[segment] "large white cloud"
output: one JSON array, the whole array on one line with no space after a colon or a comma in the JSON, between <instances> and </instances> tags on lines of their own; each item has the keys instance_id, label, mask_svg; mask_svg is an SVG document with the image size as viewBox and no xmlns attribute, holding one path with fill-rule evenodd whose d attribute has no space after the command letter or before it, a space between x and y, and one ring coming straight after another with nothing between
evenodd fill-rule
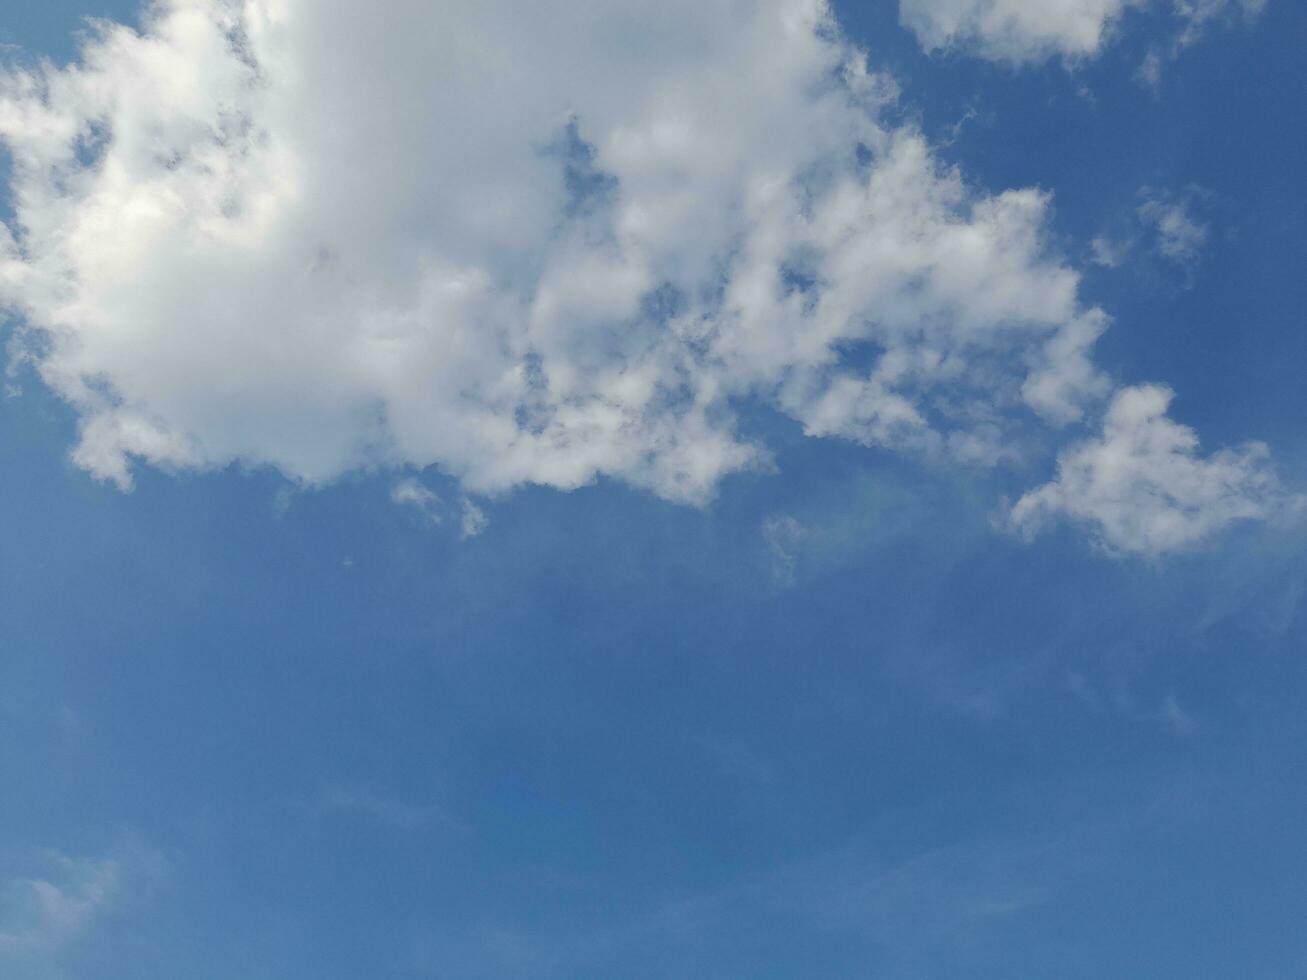
<instances>
[{"instance_id":1,"label":"large white cloud","mask_svg":"<svg viewBox=\"0 0 1307 980\"><path fill-rule=\"evenodd\" d=\"M1039 61L1058 56L1074 60L1097 56L1112 36L1124 14L1131 9L1156 8L1169 10L1179 26L1174 45L1182 46L1195 41L1210 22L1259 14L1267 0L900 0L900 19L927 50L958 49L992 60L1017 64ZM1161 49L1153 51L1144 70L1155 81Z\"/></svg>"},{"instance_id":2,"label":"large white cloud","mask_svg":"<svg viewBox=\"0 0 1307 980\"><path fill-rule=\"evenodd\" d=\"M13 72L4 82L0 131L13 152L16 217L0 274L5 300L29 326L24 347L44 379L82 414L77 463L126 486L132 458L174 468L270 463L300 481L325 481L360 465L439 465L485 493L528 481L571 488L607 473L679 500L704 500L724 474L766 461L766 451L737 437L730 412L739 399L768 398L818 433L985 460L1001 456L1005 434L1037 411L1064 422L1102 386L1083 355L1104 318L1076 301L1077 276L1044 249L1045 195L1031 190L981 195L935 161L919 133L881 122L893 84L869 72L818 0L677 0L669 5L389 2L380 8L330 0L172 0L157 7L142 34L104 24L77 66Z\"/></svg>"},{"instance_id":3,"label":"large white cloud","mask_svg":"<svg viewBox=\"0 0 1307 980\"><path fill-rule=\"evenodd\" d=\"M681 501L705 501L725 474L768 463L767 448L740 438L732 414L744 402L767 401L816 434L987 465L1018 454L1036 424L1068 425L1108 390L1089 353L1108 318L1078 301L1078 276L1045 246L1048 195L1031 189L985 194L939 163L918 131L885 122L895 91L840 34L823 0L670 0L662 4L392 0L378 7L337 0L162 0L139 32L103 23L74 66L13 70L0 81L0 134L12 153L14 221L0 236L0 298L21 321L16 351L80 414L81 434L72 458L93 474L129 487L134 460L170 469L269 464L302 483L324 483L356 467L441 468L473 492L494 493L528 482L569 489L607 475Z\"/></svg>"}]
</instances>

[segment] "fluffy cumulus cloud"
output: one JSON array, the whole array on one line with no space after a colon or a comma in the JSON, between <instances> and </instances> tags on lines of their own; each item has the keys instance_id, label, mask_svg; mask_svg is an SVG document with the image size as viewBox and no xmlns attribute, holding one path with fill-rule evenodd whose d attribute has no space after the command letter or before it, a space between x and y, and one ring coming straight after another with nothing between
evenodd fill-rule
<instances>
[{"instance_id":1,"label":"fluffy cumulus cloud","mask_svg":"<svg viewBox=\"0 0 1307 980\"><path fill-rule=\"evenodd\" d=\"M1012 521L1029 534L1051 519L1067 518L1090 526L1104 548L1117 552L1154 555L1191 546L1214 532L1239 521L1285 519L1303 511L1303 499L1285 493L1269 464L1267 447L1256 443L1203 456L1193 430L1167 417L1172 391L1154 384L1121 389L1110 402L1101 436L1070 447L1060 455L1055 480L1023 496L1012 510Z\"/></svg>"},{"instance_id":2,"label":"fluffy cumulus cloud","mask_svg":"<svg viewBox=\"0 0 1307 980\"><path fill-rule=\"evenodd\" d=\"M1090 354L1108 318L1078 300L1078 275L1046 247L1047 194L1032 189L983 193L938 161L917 129L889 122L895 90L840 33L824 0L670 0L662 4L394 0L379 8L338 0L158 0L138 31L101 23L73 65L14 68L0 79L0 135L12 156L13 221L0 231L0 299L20 325L11 350L77 411L81 428L72 458L93 475L128 488L137 464L178 470L267 465L308 486L359 468L440 468L473 494L495 494L529 482L568 490L607 476L682 502L704 502L728 473L770 465L767 447L740 436L734 413L745 403L768 403L813 434L984 466L1018 455L1041 426L1067 426L1109 391ZM396 500L435 514L420 484L399 483ZM474 505L462 515L466 535L485 525ZM1103 18L1087 7L1086 40Z\"/></svg>"},{"instance_id":3,"label":"fluffy cumulus cloud","mask_svg":"<svg viewBox=\"0 0 1307 980\"><path fill-rule=\"evenodd\" d=\"M81 416L77 464L127 487L135 460L171 469L271 464L299 482L324 482L358 466L440 466L473 491L494 493L527 482L572 489L605 474L683 501L704 501L725 474L767 463L767 450L738 436L732 412L746 398L770 401L816 434L988 463L1002 456L1011 433L1040 416L1065 423L1102 387L1085 354L1105 319L1077 302L1077 275L1045 250L1046 195L1030 189L983 195L936 161L919 132L883 122L894 87L845 42L821 0L673 0L670 7L611 2L560 4L396 1L379 10L337 0L168 0L153 7L141 32L102 24L75 66L10 71L0 97L0 132L12 153L15 218L0 244L0 293L23 323L17 351Z\"/></svg>"},{"instance_id":4,"label":"fluffy cumulus cloud","mask_svg":"<svg viewBox=\"0 0 1307 980\"><path fill-rule=\"evenodd\" d=\"M1147 8L1168 10L1178 25L1174 46L1179 48L1196 40L1210 23L1259 14L1267 0L900 0L901 20L928 50L959 49L992 60L1016 64L1033 62L1059 56L1071 60L1095 57L1114 34L1123 15L1129 10ZM1145 78L1155 83L1163 55L1162 49L1153 50L1141 71Z\"/></svg>"}]
</instances>

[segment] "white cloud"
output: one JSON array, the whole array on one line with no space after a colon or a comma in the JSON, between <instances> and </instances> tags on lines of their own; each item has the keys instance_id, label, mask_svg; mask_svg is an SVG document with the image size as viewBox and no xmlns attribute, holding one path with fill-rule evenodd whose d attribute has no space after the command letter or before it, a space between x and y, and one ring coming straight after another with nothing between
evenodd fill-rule
<instances>
[{"instance_id":1,"label":"white cloud","mask_svg":"<svg viewBox=\"0 0 1307 980\"><path fill-rule=\"evenodd\" d=\"M357 468L442 469L471 494L496 494L529 482L569 490L607 475L676 501L703 503L729 473L770 465L767 448L739 436L734 410L759 399L797 419L809 434L987 466L1022 454L1037 426L1073 423L1109 391L1089 354L1108 317L1078 300L1079 275L1047 246L1048 194L1029 189L987 194L938 161L917 129L885 121L896 89L841 37L824 0L670 0L666 4L394 1L377 8L334 0L162 0L145 16L143 33L103 24L75 66L15 70L0 78L0 135L12 154L14 221L0 232L0 300L22 319L18 355L79 413L78 466L127 488L138 463L176 470L270 465L301 485L323 484ZM395 487L395 500L439 518L435 494L408 479ZM462 513L467 536L485 524L474 504Z\"/></svg>"},{"instance_id":2,"label":"white cloud","mask_svg":"<svg viewBox=\"0 0 1307 980\"><path fill-rule=\"evenodd\" d=\"M1173 0L1175 13L1183 21L1183 29L1178 38L1178 43L1183 46L1197 41L1208 26L1214 22L1227 22L1241 18L1249 20L1258 16L1265 10L1268 0Z\"/></svg>"},{"instance_id":3,"label":"white cloud","mask_svg":"<svg viewBox=\"0 0 1307 980\"><path fill-rule=\"evenodd\" d=\"M1096 56L1115 22L1127 6L1138 5L1139 0L901 0L900 15L903 25L914 32L926 50L959 48L991 60L1019 63L1041 60L1054 56L1083 57Z\"/></svg>"},{"instance_id":4,"label":"white cloud","mask_svg":"<svg viewBox=\"0 0 1307 980\"><path fill-rule=\"evenodd\" d=\"M461 537L465 540L479 536L489 525L490 521L483 509L470 499L464 498L462 502L461 515Z\"/></svg>"},{"instance_id":5,"label":"white cloud","mask_svg":"<svg viewBox=\"0 0 1307 980\"><path fill-rule=\"evenodd\" d=\"M1265 0L900 0L901 23L913 32L927 51L946 49L960 50L994 61L1023 64L1060 57L1071 61L1096 57L1112 38L1123 16L1132 9L1168 10L1177 26L1171 53L1197 40L1212 22L1255 17L1265 7ZM1163 57L1161 49L1154 49L1141 71L1142 77L1156 81Z\"/></svg>"},{"instance_id":6,"label":"white cloud","mask_svg":"<svg viewBox=\"0 0 1307 980\"><path fill-rule=\"evenodd\" d=\"M809 530L794 517L786 515L772 515L763 522L762 533L769 555L773 580L780 588L794 585L803 546L810 534Z\"/></svg>"},{"instance_id":7,"label":"white cloud","mask_svg":"<svg viewBox=\"0 0 1307 980\"><path fill-rule=\"evenodd\" d=\"M1154 234L1156 249L1162 257L1177 264L1188 266L1196 263L1209 236L1208 226L1192 213L1193 194L1177 199L1145 189L1144 198L1138 209L1139 220Z\"/></svg>"},{"instance_id":8,"label":"white cloud","mask_svg":"<svg viewBox=\"0 0 1307 980\"><path fill-rule=\"evenodd\" d=\"M1099 389L1077 345L1058 335L1086 336L1075 273L1045 249L1046 195L1028 189L985 196L935 160L919 133L881 121L893 85L867 70L818 0L574 4L393 2L380 9L305 0L169 0L149 15L144 35L106 25L75 67L10 73L0 99L0 133L13 153L15 218L0 267L0 294L26 320L25 356L82 417L75 461L93 474L128 487L134 460L172 469L271 464L299 482L326 482L357 466L441 467L474 492L497 492L528 482L569 489L608 474L675 500L704 501L725 474L766 463L768 451L737 436L732 407L754 397L772 401L819 435L993 462L1012 428L1030 423L1029 407L1067 418ZM1044 363L1066 349L1074 363ZM1061 382L1028 382L1032 370Z\"/></svg>"},{"instance_id":9,"label":"white cloud","mask_svg":"<svg viewBox=\"0 0 1307 980\"><path fill-rule=\"evenodd\" d=\"M1135 243L1129 238L1114 237L1104 234L1092 239L1090 245L1091 252L1090 257L1094 264L1108 268L1119 268L1128 256Z\"/></svg>"},{"instance_id":10,"label":"white cloud","mask_svg":"<svg viewBox=\"0 0 1307 980\"><path fill-rule=\"evenodd\" d=\"M441 510L442 504L440 497L415 478L410 477L402 480L392 488L391 499L396 505L410 507L417 511L424 520L432 524L438 524L442 522Z\"/></svg>"},{"instance_id":11,"label":"white cloud","mask_svg":"<svg viewBox=\"0 0 1307 980\"><path fill-rule=\"evenodd\" d=\"M1101 436L1070 447L1059 456L1055 480L1021 497L1010 514L1015 528L1031 534L1052 519L1067 518L1088 526L1105 549L1118 553L1156 555L1189 547L1238 521L1279 519L1301 510L1303 501L1284 492L1271 466L1266 446L1255 443L1202 456L1195 432L1166 416L1173 394L1163 386L1145 385L1120 389L1108 407Z\"/></svg>"},{"instance_id":12,"label":"white cloud","mask_svg":"<svg viewBox=\"0 0 1307 980\"><path fill-rule=\"evenodd\" d=\"M1090 257L1095 264L1109 268L1120 268L1132 254L1144 251L1160 259L1168 265L1187 273L1193 272L1211 235L1211 229L1202 215L1204 203L1212 194L1196 185L1178 191L1144 187L1138 191L1139 203L1126 220L1119 216L1113 221L1114 227L1091 240Z\"/></svg>"},{"instance_id":13,"label":"white cloud","mask_svg":"<svg viewBox=\"0 0 1307 980\"><path fill-rule=\"evenodd\" d=\"M1024 400L1051 424L1064 425L1080 419L1082 405L1086 398L1104 396L1109 388L1108 380L1097 371L1090 357L1092 346L1108 325L1107 316L1096 310L1073 321L1050 337L1042 350L1036 354L1022 389Z\"/></svg>"}]
</instances>

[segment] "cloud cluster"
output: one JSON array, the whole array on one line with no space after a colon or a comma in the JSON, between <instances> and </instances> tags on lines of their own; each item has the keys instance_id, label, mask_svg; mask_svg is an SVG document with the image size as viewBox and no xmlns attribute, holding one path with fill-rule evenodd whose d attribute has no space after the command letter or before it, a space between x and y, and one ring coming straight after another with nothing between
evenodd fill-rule
<instances>
[{"instance_id":1,"label":"cloud cluster","mask_svg":"<svg viewBox=\"0 0 1307 980\"><path fill-rule=\"evenodd\" d=\"M417 514L422 522L433 527L443 523L447 515L457 516L460 538L466 540L479 536L489 525L489 519L483 509L473 501L464 497L456 511L442 500L440 496L414 477L409 476L402 479L392 487L391 500L395 505L408 508Z\"/></svg>"},{"instance_id":2,"label":"cloud cluster","mask_svg":"<svg viewBox=\"0 0 1307 980\"><path fill-rule=\"evenodd\" d=\"M1159 259L1171 271L1190 277L1195 273L1212 235L1212 230L1204 213L1211 194L1200 187L1192 186L1177 192L1145 187L1139 190L1139 203L1126 220L1116 219L1113 227L1091 241L1091 262L1109 268L1120 268L1132 257Z\"/></svg>"},{"instance_id":3,"label":"cloud cluster","mask_svg":"<svg viewBox=\"0 0 1307 980\"><path fill-rule=\"evenodd\" d=\"M869 71L818 0L673 2L672 9L608 2L563 5L395 2L367 12L342 0L170 0L153 8L142 33L104 23L75 66L12 71L2 82L0 133L13 155L15 222L0 243L0 295L25 323L21 352L82 417L76 462L98 476L129 486L132 459L175 469L270 464L300 482L325 482L356 466L441 466L474 491L498 492L528 481L568 489L607 474L676 500L703 501L725 474L767 462L766 450L737 436L732 409L745 399L767 399L817 434L984 461L1001 457L1007 433L1037 413L1065 422L1102 386L1084 356L1104 318L1076 301L1077 275L1045 250L1046 195L1029 190L983 195L935 160L919 132L882 122L893 84Z\"/></svg>"},{"instance_id":4,"label":"cloud cluster","mask_svg":"<svg viewBox=\"0 0 1307 980\"><path fill-rule=\"evenodd\" d=\"M1255 443L1202 456L1193 430L1166 417L1174 393L1162 386L1146 385L1124 388L1115 395L1107 411L1101 436L1070 447L1059 456L1056 479L1020 498L1010 515L1017 528L1031 534L1051 519L1067 518L1089 526L1101 545L1112 552L1158 554L1190 546L1237 521L1282 519L1302 510L1303 500L1284 491L1270 465L1267 447Z\"/></svg>"},{"instance_id":5,"label":"cloud cluster","mask_svg":"<svg viewBox=\"0 0 1307 980\"><path fill-rule=\"evenodd\" d=\"M990 60L1020 65L1059 57L1070 60L1096 57L1111 38L1121 18L1129 9L1168 9L1178 26L1172 52L1197 40L1212 22L1258 15L1267 0L900 0L900 18L904 26L914 32L923 47L931 51L946 49L961 50ZM1163 55L1162 49L1154 49L1141 69L1144 79L1156 83Z\"/></svg>"},{"instance_id":6,"label":"cloud cluster","mask_svg":"<svg viewBox=\"0 0 1307 980\"><path fill-rule=\"evenodd\" d=\"M705 502L728 473L770 465L767 447L740 436L735 417L741 405L765 403L797 420L809 434L985 466L1018 456L1041 427L1072 424L1110 390L1089 354L1108 317L1078 300L1078 275L1047 247L1048 195L1032 189L986 194L940 163L916 128L890 122L896 91L841 34L824 0L669 0L664 5L394 0L379 9L340 0L158 0L139 31L102 22L74 65L14 68L0 78L0 137L11 153L14 220L0 231L0 300L20 321L13 352L79 413L75 463L126 488L137 462L175 470L267 465L308 486L359 468L442 469L471 493L495 494L529 482L568 490L607 476L682 502ZM396 500L440 516L419 484L400 483ZM477 534L485 516L472 505L462 515L463 534Z\"/></svg>"}]
</instances>

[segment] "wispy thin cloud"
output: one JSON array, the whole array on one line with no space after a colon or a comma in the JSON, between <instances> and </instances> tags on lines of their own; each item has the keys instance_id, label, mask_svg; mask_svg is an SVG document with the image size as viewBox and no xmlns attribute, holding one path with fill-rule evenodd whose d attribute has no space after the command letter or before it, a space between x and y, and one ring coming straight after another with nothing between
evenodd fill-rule
<instances>
[{"instance_id":1,"label":"wispy thin cloud","mask_svg":"<svg viewBox=\"0 0 1307 980\"><path fill-rule=\"evenodd\" d=\"M414 803L394 795L357 785L332 785L323 791L320 801L323 810L329 813L360 818L394 830L409 831L426 831L441 827L465 830L465 826L451 815L444 807L431 803Z\"/></svg>"}]
</instances>

